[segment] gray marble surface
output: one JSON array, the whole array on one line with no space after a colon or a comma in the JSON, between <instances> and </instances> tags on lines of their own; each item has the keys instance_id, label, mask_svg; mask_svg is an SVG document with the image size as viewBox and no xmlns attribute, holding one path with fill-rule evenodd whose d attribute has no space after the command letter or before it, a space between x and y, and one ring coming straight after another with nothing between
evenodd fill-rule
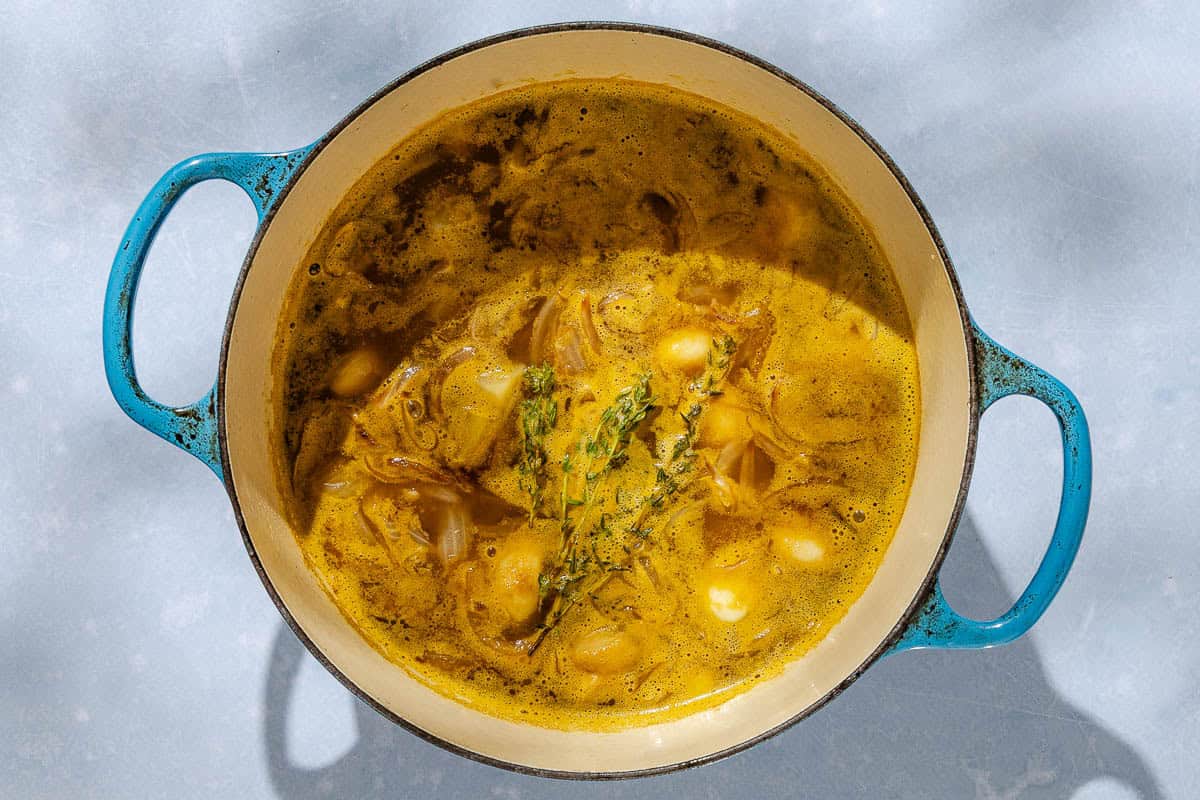
<instances>
[{"instance_id":1,"label":"gray marble surface","mask_svg":"<svg viewBox=\"0 0 1200 800\"><path fill-rule=\"evenodd\" d=\"M1196 250L1200 228L1200 13L1188 2L871 3L636 0L618 5L528 0L518 3L157 3L29 4L16 0L0 13L0 693L0 797L466 797L1161 798L1200 798L1200 556L1196 450L1200 414ZM100 304L111 257L136 203L167 166L197 151L284 149L308 143L389 78L454 45L511 27L581 17L662 22L717 37L774 61L834 99L887 147L925 200L955 257L972 312L997 339L1056 373L1079 393L1094 427L1097 472L1091 524L1072 577L1032 635L993 652L907 653L878 665L828 708L775 739L716 765L661 778L614 784L568 784L513 775L444 753L378 718L318 667L283 625L249 565L223 490L202 465L139 429L118 411L105 386L100 359ZM136 338L145 385L162 400L191 401L211 383L230 286L253 228L252 208L236 188L208 183L186 196L165 226L143 283ZM1006 399L984 417L978 473L945 575L948 595L968 614L1000 612L1032 572L1054 518L1060 457L1053 418L1032 401Z\"/></svg>"}]
</instances>

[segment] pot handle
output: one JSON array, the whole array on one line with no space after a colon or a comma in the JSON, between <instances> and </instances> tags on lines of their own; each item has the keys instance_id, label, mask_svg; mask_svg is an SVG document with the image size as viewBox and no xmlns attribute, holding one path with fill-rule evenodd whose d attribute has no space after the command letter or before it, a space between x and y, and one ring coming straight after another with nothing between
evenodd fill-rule
<instances>
[{"instance_id":1,"label":"pot handle","mask_svg":"<svg viewBox=\"0 0 1200 800\"><path fill-rule=\"evenodd\" d=\"M995 342L972 321L980 414L1000 398L1017 393L1032 396L1047 405L1059 420L1064 454L1063 484L1059 510L1051 542L1033 578L1008 612L988 622L963 618L948 605L936 580L928 598L888 653L926 648L971 649L992 647L1010 642L1027 632L1044 613L1065 580L1080 545L1087 517L1091 490L1092 462L1088 424L1078 400L1065 385L1032 363L1017 356Z\"/></svg>"},{"instance_id":2,"label":"pot handle","mask_svg":"<svg viewBox=\"0 0 1200 800\"><path fill-rule=\"evenodd\" d=\"M195 156L176 164L161 177L141 204L128 227L113 262L105 296L103 318L103 345L106 376L114 398L129 417L156 435L194 455L210 468L219 478L223 478L218 435L215 385L195 403L175 408L152 400L138 383L131 343L133 309L140 278L151 245L166 216L188 188L209 179L223 179L243 188L254 204L260 224L275 202L279 192L303 161L311 146L283 153L214 153Z\"/></svg>"}]
</instances>

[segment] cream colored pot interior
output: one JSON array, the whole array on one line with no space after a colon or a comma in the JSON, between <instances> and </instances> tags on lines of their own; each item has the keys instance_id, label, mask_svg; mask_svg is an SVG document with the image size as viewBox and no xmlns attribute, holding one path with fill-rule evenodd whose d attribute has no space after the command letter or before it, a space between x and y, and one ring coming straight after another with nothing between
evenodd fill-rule
<instances>
[{"instance_id":1,"label":"cream colored pot interior","mask_svg":"<svg viewBox=\"0 0 1200 800\"><path fill-rule=\"evenodd\" d=\"M823 699L869 659L912 604L937 556L953 512L970 444L969 372L963 327L951 281L931 235L897 179L867 144L825 107L784 80L740 58L702 45L658 34L615 30L566 30L514 38L465 53L415 77L379 99L336 136L298 179L266 230L247 275L231 328L225 372L225 427L232 480L250 538L272 585L302 630L335 668L381 705L431 735L484 756L525 767L586 772L618 772L656 768L700 758L738 746L790 720ZM445 110L519 84L567 77L623 77L680 87L749 113L797 139L835 178L871 221L896 271L916 330L923 400L920 449L911 498L896 537L873 583L823 643L779 676L711 710L675 722L605 734L556 731L502 721L476 713L423 687L378 654L348 625L305 566L284 517L271 469L271 357L284 290L323 220L357 178L410 131Z\"/></svg>"}]
</instances>

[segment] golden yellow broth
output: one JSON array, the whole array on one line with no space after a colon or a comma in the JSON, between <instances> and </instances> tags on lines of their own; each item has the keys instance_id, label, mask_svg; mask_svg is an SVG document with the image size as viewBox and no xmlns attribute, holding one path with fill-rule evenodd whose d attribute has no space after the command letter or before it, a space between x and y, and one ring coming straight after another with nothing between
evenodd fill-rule
<instances>
[{"instance_id":1,"label":"golden yellow broth","mask_svg":"<svg viewBox=\"0 0 1200 800\"><path fill-rule=\"evenodd\" d=\"M777 671L820 641L871 581L904 508L918 440L918 372L910 325L891 272L859 214L797 145L749 118L679 91L616 80L546 84L501 94L442 116L405 141L368 173L329 218L294 277L277 353L280 479L305 557L344 614L379 652L434 689L488 713L555 727L601 729L671 718L717 703ZM610 463L588 454L605 412L644 377L651 408ZM525 373L529 364L553 368L555 424L541 439L546 465L526 470L524 424L536 394ZM531 516L533 485L544 499ZM573 457L565 487L562 459Z\"/></svg>"}]
</instances>

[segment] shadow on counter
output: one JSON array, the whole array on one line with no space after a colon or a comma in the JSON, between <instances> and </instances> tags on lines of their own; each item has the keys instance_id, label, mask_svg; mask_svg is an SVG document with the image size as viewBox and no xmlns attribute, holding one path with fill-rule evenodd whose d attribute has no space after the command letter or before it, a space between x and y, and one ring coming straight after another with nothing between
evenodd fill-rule
<instances>
[{"instance_id":1,"label":"shadow on counter","mask_svg":"<svg viewBox=\"0 0 1200 800\"><path fill-rule=\"evenodd\" d=\"M1145 762L1132 747L1058 695L1049 684L1030 638L990 651L925 651L900 654L880 662L828 706L781 734L719 764L647 779L600 783L569 783L518 775L467 760L436 748L383 718L361 702L353 699L357 741L338 761L320 768L299 767L289 758L287 722L301 663L310 656L288 628L282 624L274 642L266 687L264 736L270 779L281 798L515 797L632 798L645 796L730 797L810 796L824 798L894 797L1071 798L1087 783L1101 779L1121 784L1141 800L1158 800L1163 794ZM971 597L962 610L967 613L1003 607L1010 598L969 516L961 524L945 574L952 597L968 594L954 587L970 587Z\"/></svg>"}]
</instances>

